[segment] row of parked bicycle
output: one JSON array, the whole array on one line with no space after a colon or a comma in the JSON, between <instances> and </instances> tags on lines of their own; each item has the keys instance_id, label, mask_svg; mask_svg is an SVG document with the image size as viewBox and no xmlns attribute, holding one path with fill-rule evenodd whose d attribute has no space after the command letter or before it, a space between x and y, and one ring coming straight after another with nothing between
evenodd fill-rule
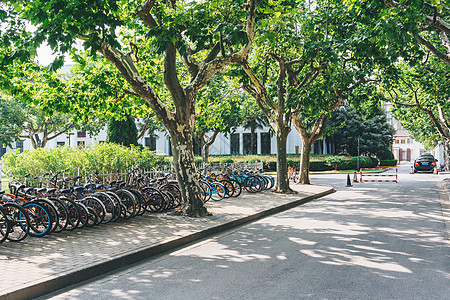
<instances>
[{"instance_id":1,"label":"row of parked bicycle","mask_svg":"<svg viewBox=\"0 0 450 300\"><path fill-rule=\"evenodd\" d=\"M154 179L141 170L134 169L129 171L126 179L112 181L106 184L99 174L90 174L87 184L77 184L81 177L64 177L64 171L53 174L45 174L40 177L31 178L27 175L21 180L13 180L10 184L10 193L0 192L0 243L7 239L11 241L22 241L28 236L44 236L54 232L68 231L121 220L126 220L143 214L147 212L156 212L173 209L179 206L181 202L181 193L177 182L170 179L170 174ZM243 188L252 193L272 188L274 184L273 177L249 174L248 172L230 173L218 176L211 174L207 176L202 176L200 182L204 202L211 200L219 201L226 197L236 197L240 195Z\"/></svg>"}]
</instances>

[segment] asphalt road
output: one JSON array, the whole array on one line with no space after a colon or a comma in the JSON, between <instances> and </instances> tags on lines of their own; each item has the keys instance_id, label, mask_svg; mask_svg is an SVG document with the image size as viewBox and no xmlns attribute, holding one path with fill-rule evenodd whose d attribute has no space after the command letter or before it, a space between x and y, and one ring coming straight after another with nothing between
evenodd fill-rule
<instances>
[{"instance_id":1,"label":"asphalt road","mask_svg":"<svg viewBox=\"0 0 450 300\"><path fill-rule=\"evenodd\" d=\"M402 166L399 171L399 183L359 183L346 188L346 175L312 175L312 183L332 185L337 189L336 193L298 207L208 239L171 253L112 274L108 274L91 283L75 287L62 293L49 295L45 299L255 299L450 299L450 247L436 185L447 175L419 174L408 174L411 166Z\"/></svg>"}]
</instances>

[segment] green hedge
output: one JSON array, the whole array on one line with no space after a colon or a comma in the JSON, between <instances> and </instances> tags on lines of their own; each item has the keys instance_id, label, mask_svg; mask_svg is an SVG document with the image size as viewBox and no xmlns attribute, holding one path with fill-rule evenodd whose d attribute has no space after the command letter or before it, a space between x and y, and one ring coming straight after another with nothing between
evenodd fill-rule
<instances>
[{"instance_id":1,"label":"green hedge","mask_svg":"<svg viewBox=\"0 0 450 300\"><path fill-rule=\"evenodd\" d=\"M39 176L48 172L57 172L66 169L68 174L76 174L84 169L89 173L95 171L102 173L106 173L126 170L128 168L134 166L145 168L160 167L167 164L163 156L157 156L155 152L137 147L126 147L110 143L104 143L100 144L96 144L91 147L84 148L58 147L53 149L47 148L39 148L32 151L24 151L23 153L13 152L6 153L2 158L3 166L3 170L12 170L15 176L22 176L29 173L33 176Z\"/></svg>"},{"instance_id":2,"label":"green hedge","mask_svg":"<svg viewBox=\"0 0 450 300\"><path fill-rule=\"evenodd\" d=\"M380 166L396 166L397 164L397 159L391 159L387 160L380 160Z\"/></svg>"},{"instance_id":3,"label":"green hedge","mask_svg":"<svg viewBox=\"0 0 450 300\"><path fill-rule=\"evenodd\" d=\"M310 161L310 171L328 171L335 170L337 164L337 170L357 170L357 157L351 157L323 156L323 160L316 160ZM360 161L359 164L360 168L372 168L377 167L379 161L375 158L365 157L360 157ZM264 170L269 171L276 171L276 161L269 161L271 162L264 161ZM299 168L299 162L291 159L287 159L288 166Z\"/></svg>"}]
</instances>

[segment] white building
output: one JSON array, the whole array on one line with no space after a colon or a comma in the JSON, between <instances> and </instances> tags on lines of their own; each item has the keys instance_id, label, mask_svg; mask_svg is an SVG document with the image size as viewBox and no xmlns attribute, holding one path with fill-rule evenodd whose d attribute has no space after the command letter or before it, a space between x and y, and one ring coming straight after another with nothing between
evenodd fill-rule
<instances>
[{"instance_id":1,"label":"white building","mask_svg":"<svg viewBox=\"0 0 450 300\"><path fill-rule=\"evenodd\" d=\"M224 134L220 133L213 144L210 148L210 155L251 154L251 132L241 127L230 135L225 136ZM59 146L89 146L96 142L100 143L106 141L106 131L104 128L97 136L90 136L87 132L74 130L68 134L63 134L47 143L46 147L51 148ZM160 155L172 155L171 150L170 139L168 133L158 131L152 136L146 135L137 142L155 152ZM255 130L254 139L254 149L253 153L260 154L276 154L276 138L270 131L269 127ZM301 154L301 137L293 127L287 139L287 154ZM312 153L317 154L327 154L333 152L333 147L324 139L315 143L313 147ZM27 139L22 142L14 142L12 148L1 148L1 156L7 151L17 149L17 151L32 150L31 140ZM200 154L196 148L196 154Z\"/></svg>"}]
</instances>

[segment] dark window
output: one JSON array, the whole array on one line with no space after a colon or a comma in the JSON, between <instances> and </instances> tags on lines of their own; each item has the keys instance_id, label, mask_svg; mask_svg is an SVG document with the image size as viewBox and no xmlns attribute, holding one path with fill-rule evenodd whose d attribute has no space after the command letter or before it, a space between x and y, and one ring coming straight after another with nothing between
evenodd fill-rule
<instances>
[{"instance_id":1,"label":"dark window","mask_svg":"<svg viewBox=\"0 0 450 300\"><path fill-rule=\"evenodd\" d=\"M154 135L155 136L145 137L144 140L144 146L148 148L149 150L154 151L156 150L156 136Z\"/></svg>"},{"instance_id":2,"label":"dark window","mask_svg":"<svg viewBox=\"0 0 450 300\"><path fill-rule=\"evenodd\" d=\"M85 147L85 141L78 141L77 144L77 146L81 147Z\"/></svg>"},{"instance_id":3,"label":"dark window","mask_svg":"<svg viewBox=\"0 0 450 300\"><path fill-rule=\"evenodd\" d=\"M85 138L86 136L86 131L78 131L77 133L77 137L81 138Z\"/></svg>"},{"instance_id":4,"label":"dark window","mask_svg":"<svg viewBox=\"0 0 450 300\"><path fill-rule=\"evenodd\" d=\"M2 157L6 152L6 148L2 146L4 145L0 144L0 157Z\"/></svg>"},{"instance_id":5,"label":"dark window","mask_svg":"<svg viewBox=\"0 0 450 300\"><path fill-rule=\"evenodd\" d=\"M255 132L254 134L248 133L244 133L243 136L243 142L244 150L243 148L244 155L251 154L256 154L257 152L257 135Z\"/></svg>"},{"instance_id":6,"label":"dark window","mask_svg":"<svg viewBox=\"0 0 450 300\"><path fill-rule=\"evenodd\" d=\"M21 154L23 151L23 143L21 140L20 142L16 142L16 149L18 149Z\"/></svg>"},{"instance_id":7,"label":"dark window","mask_svg":"<svg viewBox=\"0 0 450 300\"><path fill-rule=\"evenodd\" d=\"M231 134L230 139L230 153L233 154L240 154L240 134L236 133L235 134Z\"/></svg>"},{"instance_id":8,"label":"dark window","mask_svg":"<svg viewBox=\"0 0 450 300\"><path fill-rule=\"evenodd\" d=\"M63 141L59 141L61 142L57 142L57 146L64 146L65 144L65 142Z\"/></svg>"},{"instance_id":9,"label":"dark window","mask_svg":"<svg viewBox=\"0 0 450 300\"><path fill-rule=\"evenodd\" d=\"M266 132L268 133L261 133L261 154L271 154L271 143L270 132Z\"/></svg>"}]
</instances>

